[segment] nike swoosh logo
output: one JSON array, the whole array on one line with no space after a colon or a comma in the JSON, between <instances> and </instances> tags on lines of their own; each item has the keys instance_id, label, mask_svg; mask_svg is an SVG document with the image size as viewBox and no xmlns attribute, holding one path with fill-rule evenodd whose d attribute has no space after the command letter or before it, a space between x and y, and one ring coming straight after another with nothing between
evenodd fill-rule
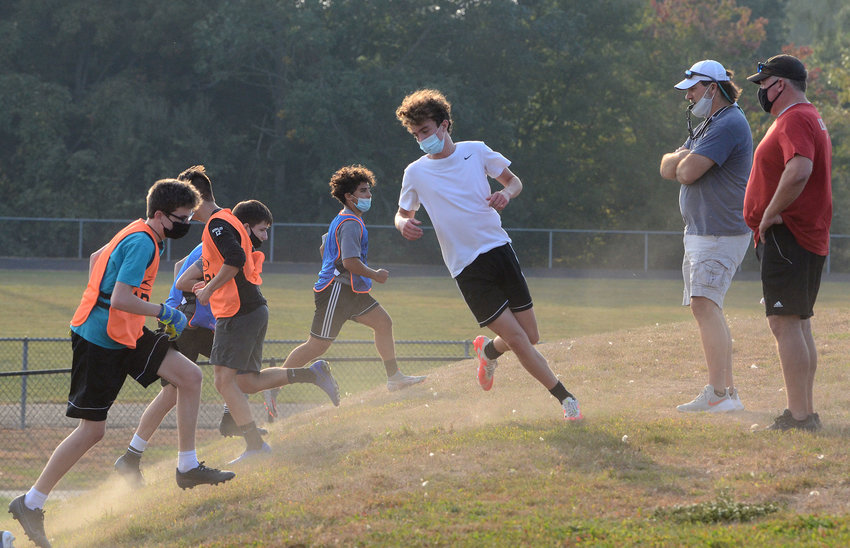
<instances>
[{"instance_id":1,"label":"nike swoosh logo","mask_svg":"<svg viewBox=\"0 0 850 548\"><path fill-rule=\"evenodd\" d=\"M722 399L713 403L710 401L707 402L709 406L714 406L719 404L726 400Z\"/></svg>"},{"instance_id":2,"label":"nike swoosh logo","mask_svg":"<svg viewBox=\"0 0 850 548\"><path fill-rule=\"evenodd\" d=\"M471 154L465 157L464 156L464 160L467 160L473 155Z\"/></svg>"}]
</instances>

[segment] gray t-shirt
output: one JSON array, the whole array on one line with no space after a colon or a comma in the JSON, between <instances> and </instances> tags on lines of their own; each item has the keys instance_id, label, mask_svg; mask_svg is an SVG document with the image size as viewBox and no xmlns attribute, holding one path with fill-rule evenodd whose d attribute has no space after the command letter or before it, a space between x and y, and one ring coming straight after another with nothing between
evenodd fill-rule
<instances>
[{"instance_id":1,"label":"gray t-shirt","mask_svg":"<svg viewBox=\"0 0 850 548\"><path fill-rule=\"evenodd\" d=\"M708 120L695 131L695 138L686 140L684 146L693 152L706 157L716 162L705 174L690 185L681 185L679 199L680 209L685 225L685 233L691 235L733 236L751 232L743 219L743 200L753 160L753 146L751 130L744 114L736 104L717 113Z\"/></svg>"},{"instance_id":2,"label":"gray t-shirt","mask_svg":"<svg viewBox=\"0 0 850 548\"><path fill-rule=\"evenodd\" d=\"M361 258L361 245L362 231L359 223L353 220L342 222L337 229L337 235L339 243L340 254L339 258L335 261L334 265L337 272L336 279L348 284L351 282L350 277L350 273L343 267L343 260L349 258ZM344 208L344 213L353 214L348 208Z\"/></svg>"}]
</instances>

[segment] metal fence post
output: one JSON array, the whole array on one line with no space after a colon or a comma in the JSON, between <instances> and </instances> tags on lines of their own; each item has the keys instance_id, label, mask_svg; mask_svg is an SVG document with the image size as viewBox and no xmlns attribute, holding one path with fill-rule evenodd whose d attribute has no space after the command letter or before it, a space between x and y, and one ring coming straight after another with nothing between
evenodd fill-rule
<instances>
[{"instance_id":1,"label":"metal fence post","mask_svg":"<svg viewBox=\"0 0 850 548\"><path fill-rule=\"evenodd\" d=\"M83 239L83 230L84 224L82 219L78 221L79 230L78 231L78 259L82 259Z\"/></svg>"},{"instance_id":2,"label":"metal fence post","mask_svg":"<svg viewBox=\"0 0 850 548\"><path fill-rule=\"evenodd\" d=\"M553 262L553 232L550 230L548 233L548 268L552 270Z\"/></svg>"},{"instance_id":3,"label":"metal fence post","mask_svg":"<svg viewBox=\"0 0 850 548\"><path fill-rule=\"evenodd\" d=\"M26 408L28 375L24 374L21 381L21 396L20 427L21 431L26 429ZM21 367L24 372L28 370L28 345L29 339L24 337L23 341L22 352L22 365Z\"/></svg>"},{"instance_id":4,"label":"metal fence post","mask_svg":"<svg viewBox=\"0 0 850 548\"><path fill-rule=\"evenodd\" d=\"M649 233L644 233L644 271L648 273L648 257L649 237Z\"/></svg>"},{"instance_id":5,"label":"metal fence post","mask_svg":"<svg viewBox=\"0 0 850 548\"><path fill-rule=\"evenodd\" d=\"M270 240L269 247L269 254L268 261L273 264L274 260L274 250L275 246L274 245L275 226L274 224L270 227L269 240Z\"/></svg>"}]
</instances>

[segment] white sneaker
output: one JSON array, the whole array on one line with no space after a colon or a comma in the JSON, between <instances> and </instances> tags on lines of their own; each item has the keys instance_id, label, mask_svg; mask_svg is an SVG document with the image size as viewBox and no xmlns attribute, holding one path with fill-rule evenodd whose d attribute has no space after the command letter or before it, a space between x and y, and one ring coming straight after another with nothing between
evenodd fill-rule
<instances>
[{"instance_id":1,"label":"white sneaker","mask_svg":"<svg viewBox=\"0 0 850 548\"><path fill-rule=\"evenodd\" d=\"M396 391L407 387L416 384L423 382L428 377L424 376L410 376L403 374L399 371L387 379L387 389L390 391Z\"/></svg>"},{"instance_id":2,"label":"white sneaker","mask_svg":"<svg viewBox=\"0 0 850 548\"><path fill-rule=\"evenodd\" d=\"M691 402L677 406L677 410L684 412L726 412L735 410L735 406L724 387L724 396L716 396L713 385L706 385L699 395Z\"/></svg>"},{"instance_id":3,"label":"white sneaker","mask_svg":"<svg viewBox=\"0 0 850 548\"><path fill-rule=\"evenodd\" d=\"M739 393L737 388L732 388L730 391L727 387L727 392L734 406L734 411L743 411L745 408L739 397Z\"/></svg>"},{"instance_id":4,"label":"white sneaker","mask_svg":"<svg viewBox=\"0 0 850 548\"><path fill-rule=\"evenodd\" d=\"M568 397L562 403L564 414L564 420L575 421L581 420L584 418L578 403L576 399Z\"/></svg>"}]
</instances>

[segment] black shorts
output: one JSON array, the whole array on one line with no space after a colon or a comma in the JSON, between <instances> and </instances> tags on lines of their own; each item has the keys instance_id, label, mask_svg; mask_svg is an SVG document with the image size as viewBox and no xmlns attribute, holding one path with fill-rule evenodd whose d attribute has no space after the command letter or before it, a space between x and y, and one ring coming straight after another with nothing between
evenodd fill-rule
<instances>
[{"instance_id":1,"label":"black shorts","mask_svg":"<svg viewBox=\"0 0 850 548\"><path fill-rule=\"evenodd\" d=\"M136 348L108 349L92 343L73 332L71 338L73 357L70 389L66 416L94 421L102 421L106 420L109 409L117 397L127 376L131 376L145 388L159 378L157 372L170 347L167 335L163 333L155 333L144 327L142 336L138 339Z\"/></svg>"},{"instance_id":2,"label":"black shorts","mask_svg":"<svg viewBox=\"0 0 850 548\"><path fill-rule=\"evenodd\" d=\"M514 250L509 243L481 254L454 279L467 304L481 327L485 327L497 318L507 308L514 312L531 309L533 305L529 290Z\"/></svg>"},{"instance_id":3,"label":"black shorts","mask_svg":"<svg viewBox=\"0 0 850 548\"><path fill-rule=\"evenodd\" d=\"M214 331L203 327L198 327L194 328L186 328L177 340L171 342L172 347L194 362L196 362L200 354L208 358L210 357L214 336ZM161 378L161 385L165 386L171 383Z\"/></svg>"},{"instance_id":4,"label":"black shorts","mask_svg":"<svg viewBox=\"0 0 850 548\"><path fill-rule=\"evenodd\" d=\"M228 318L217 318L210 358L213 365L226 367L237 370L241 373L257 373L261 370L262 362L263 343L268 325L268 305L262 305L250 312Z\"/></svg>"},{"instance_id":5,"label":"black shorts","mask_svg":"<svg viewBox=\"0 0 850 548\"><path fill-rule=\"evenodd\" d=\"M769 228L765 235L764 241L759 242L756 253L759 260L766 315L796 315L803 319L813 317L813 308L818 294L825 257L813 253L800 246L787 226L780 224Z\"/></svg>"},{"instance_id":6,"label":"black shorts","mask_svg":"<svg viewBox=\"0 0 850 548\"><path fill-rule=\"evenodd\" d=\"M322 291L314 292L315 310L310 333L313 337L326 340L335 340L346 320L353 319L366 313L380 304L368 293L355 293L348 284L335 280Z\"/></svg>"}]
</instances>

